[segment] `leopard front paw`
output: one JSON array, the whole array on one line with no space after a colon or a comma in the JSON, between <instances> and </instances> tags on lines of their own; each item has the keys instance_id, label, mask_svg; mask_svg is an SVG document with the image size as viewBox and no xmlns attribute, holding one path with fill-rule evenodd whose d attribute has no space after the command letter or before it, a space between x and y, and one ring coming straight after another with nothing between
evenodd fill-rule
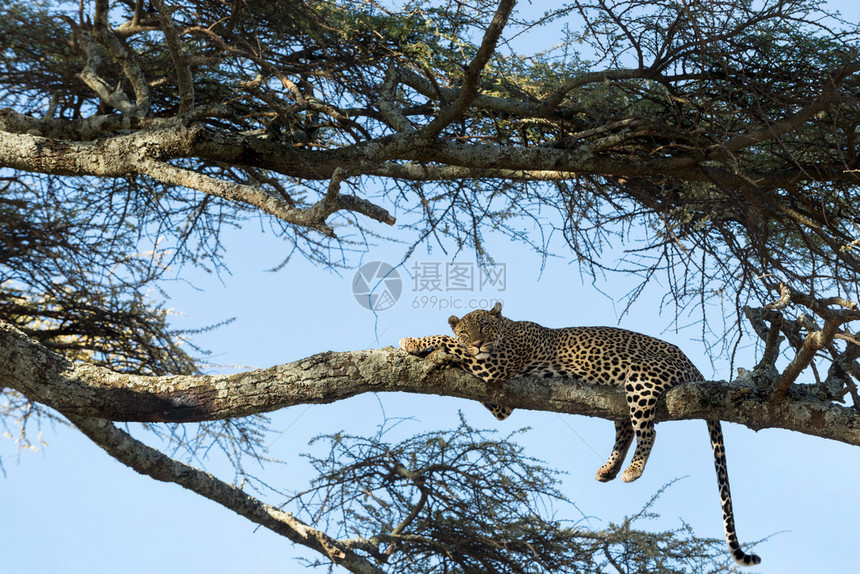
<instances>
[{"instance_id":1,"label":"leopard front paw","mask_svg":"<svg viewBox=\"0 0 860 574\"><path fill-rule=\"evenodd\" d=\"M433 350L432 348L425 348L421 347L418 339L410 337L406 337L399 340L399 345L402 349L411 354L416 355L420 355L425 354Z\"/></svg>"}]
</instances>

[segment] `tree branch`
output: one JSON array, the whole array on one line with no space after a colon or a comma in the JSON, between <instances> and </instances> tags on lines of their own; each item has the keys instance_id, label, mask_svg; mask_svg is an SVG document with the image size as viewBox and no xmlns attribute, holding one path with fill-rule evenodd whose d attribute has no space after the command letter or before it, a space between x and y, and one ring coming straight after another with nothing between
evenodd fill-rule
<instances>
[{"instance_id":1,"label":"tree branch","mask_svg":"<svg viewBox=\"0 0 860 574\"><path fill-rule=\"evenodd\" d=\"M161 161L189 158L259 167L292 177L313 180L330 179L336 169L343 168L353 176L374 175L420 181L436 178L505 178L552 181L585 174L637 177L656 174L677 177L684 181L738 183L738 176L724 167L713 166L699 167L699 160L693 157L661 157L632 162L623 158L596 154L587 143L572 150L545 147L443 142L428 148L412 149L403 142L414 134L387 136L333 150L300 150L276 141L210 129L200 123L181 124L175 119L152 119L147 129L128 134L122 133L90 142L73 142L46 138L22 132L25 127L57 137L67 132L56 133L55 129L128 129L120 116L106 116L114 119L84 127L78 122L26 120L22 115L4 110L0 114L0 127L10 128L0 134L0 166L32 172L66 175L126 176L138 172L134 163L143 153ZM800 164L795 170L770 173L747 171L748 176L770 187L786 186L800 178L815 181L843 181L857 183L857 174L840 171L825 172L815 167ZM194 111L200 114L214 113L223 114L224 110L210 106ZM372 218L379 208L362 213Z\"/></svg>"},{"instance_id":2,"label":"tree branch","mask_svg":"<svg viewBox=\"0 0 860 574\"><path fill-rule=\"evenodd\" d=\"M765 141L779 137L797 128L808 121L816 114L824 110L839 97L837 90L840 83L848 76L860 71L860 62L856 62L840 67L825 80L825 85L820 96L807 106L791 116L784 118L762 128L755 129L717 145L709 158L714 159L722 157L729 153L744 149Z\"/></svg>"},{"instance_id":3,"label":"tree branch","mask_svg":"<svg viewBox=\"0 0 860 574\"><path fill-rule=\"evenodd\" d=\"M175 69L180 98L179 115L189 114L194 107L194 97L193 80L190 68L181 54L181 47L172 16L173 10L168 8L162 0L152 0L158 12L162 28Z\"/></svg>"},{"instance_id":4,"label":"tree branch","mask_svg":"<svg viewBox=\"0 0 860 574\"><path fill-rule=\"evenodd\" d=\"M498 7L483 37L482 42L476 54L467 67L460 92L455 100L441 110L437 117L419 131L418 140L424 144L428 143L439 135L444 128L463 115L472 103L477 93L481 73L494 53L498 41L517 0L500 0Z\"/></svg>"},{"instance_id":5,"label":"tree branch","mask_svg":"<svg viewBox=\"0 0 860 574\"><path fill-rule=\"evenodd\" d=\"M102 62L98 47L88 34L82 34L84 41L84 50L86 54L86 64L84 68L77 76L94 91L101 101L119 111L124 115L135 115L138 109L121 90L119 85L113 90L98 74L98 69Z\"/></svg>"},{"instance_id":6,"label":"tree branch","mask_svg":"<svg viewBox=\"0 0 860 574\"><path fill-rule=\"evenodd\" d=\"M393 226L395 220L385 209L365 199L354 196L337 194L338 186L345 172L333 177L334 184L322 200L306 209L297 208L259 188L218 179L195 171L180 168L166 163L164 159L188 157L195 146L206 147L213 144L206 136L207 130L197 125L189 127L175 120L166 125L139 133L111 137L92 142L57 141L27 134L0 133L0 166L29 171L67 175L90 175L120 177L141 174L168 184L187 187L228 200L249 204L286 222L317 230L327 235L333 235L333 231L324 220L335 211L349 210Z\"/></svg>"},{"instance_id":7,"label":"tree branch","mask_svg":"<svg viewBox=\"0 0 860 574\"><path fill-rule=\"evenodd\" d=\"M270 530L287 538L293 542L307 547L327 557L335 564L342 566L351 572L363 574L380 574L384 572L365 558L357 555L339 540L334 539L273 506L266 504L247 494L235 486L224 482L208 473L178 461L142 443L105 420L66 414L70 421L111 456L137 472L163 482L172 482L203 496Z\"/></svg>"},{"instance_id":8,"label":"tree branch","mask_svg":"<svg viewBox=\"0 0 860 574\"><path fill-rule=\"evenodd\" d=\"M391 64L388 68L383 82L380 89L380 97L377 104L385 119L393 128L399 132L404 133L415 132L414 126L410 123L396 103L397 84L399 83L399 73L395 65Z\"/></svg>"},{"instance_id":9,"label":"tree branch","mask_svg":"<svg viewBox=\"0 0 860 574\"><path fill-rule=\"evenodd\" d=\"M608 70L582 73L566 81L559 87L546 96L540 105L539 116L548 116L557 108L569 92L585 85L593 83L623 80L651 78L655 75L651 70L639 69L610 69Z\"/></svg>"},{"instance_id":10,"label":"tree branch","mask_svg":"<svg viewBox=\"0 0 860 574\"><path fill-rule=\"evenodd\" d=\"M784 397L793 383L802 371L809 366L818 351L829 347L837 335L842 335L839 329L845 323L855 320L860 320L860 311L857 304L840 297L833 297L821 300L811 296L796 292L783 282L778 287L780 298L772 304L766 306L764 310L773 310L782 311L791 302L805 307L811 310L824 320L824 327L820 329L811 321L808 327L808 334L792 360L775 383L773 387L773 397L778 398ZM830 305L838 305L844 308L840 310L830 309Z\"/></svg>"},{"instance_id":11,"label":"tree branch","mask_svg":"<svg viewBox=\"0 0 860 574\"><path fill-rule=\"evenodd\" d=\"M93 27L93 35L107 51L118 63L131 84L135 94L136 106L130 113L138 114L144 116L148 114L151 106L151 101L148 83L134 53L119 39L110 26L109 15L109 0L96 0Z\"/></svg>"},{"instance_id":12,"label":"tree branch","mask_svg":"<svg viewBox=\"0 0 860 574\"><path fill-rule=\"evenodd\" d=\"M306 209L297 208L282 199L259 188L248 185L231 182L208 176L195 171L183 169L151 159L146 159L136 162L137 172L167 184L186 187L231 201L249 204L288 223L317 230L328 236L334 236L334 231L326 222L326 218L334 212L346 209L367 215L378 221L392 225L395 221L386 210L366 200L352 196L341 196L338 192L340 183L345 175L345 171L338 169L333 176L328 191L320 201Z\"/></svg>"},{"instance_id":13,"label":"tree branch","mask_svg":"<svg viewBox=\"0 0 860 574\"><path fill-rule=\"evenodd\" d=\"M629 416L623 389L586 381L563 379L518 378L492 388L458 368L414 357L398 349L322 353L284 365L230 375L148 377L122 374L88 364L73 363L45 349L8 324L0 323L0 386L12 387L31 399L70 415L99 417L120 421L188 422L229 418L271 411L292 405L329 403L367 392L406 392L452 396L504 404L510 407L578 414L616 420ZM860 446L860 413L822 400L798 389L782 398L771 398L754 388L715 382L694 382L672 388L658 408L657 420L716 419L743 424L753 429L782 428Z\"/></svg>"},{"instance_id":14,"label":"tree branch","mask_svg":"<svg viewBox=\"0 0 860 574\"><path fill-rule=\"evenodd\" d=\"M125 114L102 114L76 119L54 118L46 114L45 118L37 118L17 112L10 108L2 108L0 112L0 131L17 134L36 135L52 139L76 141L86 141L121 130L169 128L176 125L176 119L172 117L143 117ZM228 107L218 104L207 104L194 107L190 115L190 119L204 119L227 118L232 116L232 112Z\"/></svg>"}]
</instances>

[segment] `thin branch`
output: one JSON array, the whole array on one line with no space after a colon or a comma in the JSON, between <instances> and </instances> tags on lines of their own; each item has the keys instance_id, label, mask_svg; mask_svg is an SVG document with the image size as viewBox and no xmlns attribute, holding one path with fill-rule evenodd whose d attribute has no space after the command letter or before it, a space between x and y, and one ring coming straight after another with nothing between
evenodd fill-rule
<instances>
[{"instance_id":1,"label":"thin branch","mask_svg":"<svg viewBox=\"0 0 860 574\"><path fill-rule=\"evenodd\" d=\"M755 331L761 339L765 341L765 348L760 361L755 369L773 369L779 354L779 350L780 342L784 339L779 334L783 325L783 318L782 314L774 310L756 309L744 306L743 311ZM765 324L765 320L770 323L769 327Z\"/></svg>"},{"instance_id":2,"label":"thin branch","mask_svg":"<svg viewBox=\"0 0 860 574\"><path fill-rule=\"evenodd\" d=\"M466 69L461 89L456 99L440 111L436 118L419 131L418 141L425 145L437 137L443 129L463 115L472 103L477 93L481 74L495 51L496 45L517 0L500 0L498 7L484 35L480 46L476 54Z\"/></svg>"},{"instance_id":3,"label":"thin branch","mask_svg":"<svg viewBox=\"0 0 860 574\"><path fill-rule=\"evenodd\" d=\"M472 103L474 108L528 118L534 118L541 117L541 109L539 104L518 99L478 94L474 98ZM436 85L409 69L399 69L398 74L401 81L431 101L439 100L444 102L453 101L460 97L462 90L458 88L450 88Z\"/></svg>"},{"instance_id":4,"label":"thin branch","mask_svg":"<svg viewBox=\"0 0 860 574\"><path fill-rule=\"evenodd\" d=\"M556 110L568 93L580 87L593 83L634 79L652 78L655 74L651 70L639 69L610 69L601 71L583 73L569 79L543 99L540 106L539 116L544 117L549 115Z\"/></svg>"},{"instance_id":5,"label":"thin branch","mask_svg":"<svg viewBox=\"0 0 860 574\"><path fill-rule=\"evenodd\" d=\"M384 117L393 128L402 133L415 132L414 126L410 123L396 103L396 94L399 77L396 66L393 64L388 68L383 82L380 89L380 97L377 104Z\"/></svg>"},{"instance_id":6,"label":"thin branch","mask_svg":"<svg viewBox=\"0 0 860 574\"><path fill-rule=\"evenodd\" d=\"M163 32L175 67L180 100L179 114L189 114L194 107L194 96L193 79L190 68L181 54L181 47L172 16L174 8L169 8L165 5L164 0L152 0L158 12Z\"/></svg>"},{"instance_id":7,"label":"thin branch","mask_svg":"<svg viewBox=\"0 0 860 574\"><path fill-rule=\"evenodd\" d=\"M326 194L322 199L307 209L296 208L283 199L256 187L226 181L150 159L145 159L137 162L138 173L151 177L164 183L183 186L232 201L249 204L288 223L317 230L328 236L334 236L334 230L325 222L331 214L341 210L347 210L362 214L392 226L396 222L386 210L366 200L353 196L343 196L338 193L340 183L346 175L345 169L336 169Z\"/></svg>"},{"instance_id":8,"label":"thin branch","mask_svg":"<svg viewBox=\"0 0 860 574\"><path fill-rule=\"evenodd\" d=\"M131 84L135 94L136 108L133 113L145 116L149 113L151 101L148 83L134 53L119 39L110 26L109 15L109 0L96 0L93 27L93 35L106 50L119 64Z\"/></svg>"},{"instance_id":9,"label":"thin branch","mask_svg":"<svg viewBox=\"0 0 860 574\"><path fill-rule=\"evenodd\" d=\"M772 303L765 306L763 309L781 311L785 309L791 300L792 291L787 284L780 282L778 289L780 297Z\"/></svg>"},{"instance_id":10,"label":"thin branch","mask_svg":"<svg viewBox=\"0 0 860 574\"><path fill-rule=\"evenodd\" d=\"M820 96L807 106L791 116L778 120L767 126L744 133L718 145L710 155L710 159L715 159L723 157L729 153L753 146L764 141L777 138L795 129L808 121L816 114L824 110L839 97L837 89L842 80L860 70L860 62L855 62L840 67L825 80L825 85Z\"/></svg>"},{"instance_id":11,"label":"thin branch","mask_svg":"<svg viewBox=\"0 0 860 574\"><path fill-rule=\"evenodd\" d=\"M89 34L82 33L81 36L83 40L86 57L86 64L84 68L77 76L94 91L101 101L126 115L133 115L138 109L121 90L119 85L114 90L97 74L102 62L98 47Z\"/></svg>"},{"instance_id":12,"label":"thin branch","mask_svg":"<svg viewBox=\"0 0 860 574\"><path fill-rule=\"evenodd\" d=\"M811 318L801 315L797 320L806 327L808 333L795 356L774 384L772 394L773 399L779 399L784 397L801 372L811 364L818 351L830 347L835 337L843 336L839 329L844 323L860 319L860 312L856 303L837 297L833 297L821 300L792 290L787 284L780 282L778 289L780 296L778 300L768 305L763 309L781 311L790 303L801 305L811 310L824 320L824 325L820 330ZM830 309L831 304L845 307L841 310ZM771 329L777 324L773 322Z\"/></svg>"},{"instance_id":13,"label":"thin branch","mask_svg":"<svg viewBox=\"0 0 860 574\"><path fill-rule=\"evenodd\" d=\"M805 339L803 345L775 383L772 392L772 398L777 399L784 397L793 383L804 369L809 366L818 351L830 345L841 323L836 320L831 319L825 321L824 327L820 330L809 333Z\"/></svg>"},{"instance_id":14,"label":"thin branch","mask_svg":"<svg viewBox=\"0 0 860 574\"><path fill-rule=\"evenodd\" d=\"M224 482L208 473L173 459L155 449L144 444L105 420L66 414L70 421L111 456L137 472L163 482L172 482L203 496L270 530L287 538L293 542L309 548L327 557L335 564L342 566L351 572L363 574L382 574L383 571L339 541L293 517L291 513L284 512L273 506L266 504L247 494L235 486Z\"/></svg>"}]
</instances>

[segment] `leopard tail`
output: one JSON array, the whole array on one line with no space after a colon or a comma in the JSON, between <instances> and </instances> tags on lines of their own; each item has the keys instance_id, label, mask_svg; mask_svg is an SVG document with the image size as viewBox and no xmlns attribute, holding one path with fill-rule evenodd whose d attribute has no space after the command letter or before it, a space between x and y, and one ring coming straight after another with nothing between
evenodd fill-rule
<instances>
[{"instance_id":1,"label":"leopard tail","mask_svg":"<svg viewBox=\"0 0 860 574\"><path fill-rule=\"evenodd\" d=\"M726 540L732 556L737 563L742 566L758 565L761 561L760 557L754 554L747 554L741 549L736 532L731 497L727 468L723 435L720 421L707 421L711 442L720 495Z\"/></svg>"}]
</instances>

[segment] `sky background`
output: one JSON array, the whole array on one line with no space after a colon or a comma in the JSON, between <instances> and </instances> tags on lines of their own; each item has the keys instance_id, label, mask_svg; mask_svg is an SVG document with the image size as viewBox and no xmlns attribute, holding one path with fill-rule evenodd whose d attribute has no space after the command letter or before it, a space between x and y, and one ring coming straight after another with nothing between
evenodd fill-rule
<instances>
[{"instance_id":1,"label":"sky background","mask_svg":"<svg viewBox=\"0 0 860 574\"><path fill-rule=\"evenodd\" d=\"M44 448L19 451L13 441L0 438L3 473L0 477L0 564L3 572L115 572L132 573L205 571L213 574L240 571L289 572L303 568L295 558L308 555L288 541L176 485L158 483L116 462L75 430L52 424L43 428ZM597 529L637 512L663 484L682 476L653 507L663 517L638 526L656 529L675 528L688 521L699 536L724 537L708 434L703 421L662 422L658 427L658 439L643 477L634 483L597 483L593 477L613 446L613 423L588 417L518 410L507 421L497 422L478 402L442 397L388 393L363 395L329 405L291 407L271 414L270 456L287 462L259 472L274 487L301 490L313 475L299 456L312 436L340 431L370 436L386 418L409 417L390 438L457 426L459 409L473 427L498 429L502 435L526 425L532 429L520 438L528 453L565 472L561 488L580 510L566 508L569 517ZM400 271L404 290L396 306L375 315L358 304L352 293L353 268L336 273L296 259L280 272L267 272L287 255L285 245L254 221L225 234L227 273L216 276L189 269L175 270L185 280L166 284L178 327L201 327L235 316L235 322L193 340L215 353L208 359L237 371L292 361L326 350L343 351L395 345L401 337L448 333L447 318L453 310L423 304L430 293L416 290L408 271L415 262L443 266L449 262L474 263L470 252L453 258L437 247L419 248ZM754 431L724 422L729 470L739 536L747 551L751 542L766 539L753 549L764 561L754 572L856 572L857 492L860 464L857 448L782 430ZM470 299L502 299L506 316L550 326L615 325L657 336L680 346L706 376L719 381L730 377L728 360L709 360L695 316L680 319L681 329L674 329L671 309L661 309L664 288L655 282L624 318L622 298L636 282L618 275L592 284L566 256L543 261L524 245L496 236L489 240L491 254L506 267L506 288L441 293L468 304ZM401 262L404 245L381 244L354 258L355 268L368 261ZM735 366L753 367L757 361L752 339L747 338ZM202 462L223 479L232 480L232 471L215 455ZM860 18L860 6L833 1L852 22Z\"/></svg>"}]
</instances>

